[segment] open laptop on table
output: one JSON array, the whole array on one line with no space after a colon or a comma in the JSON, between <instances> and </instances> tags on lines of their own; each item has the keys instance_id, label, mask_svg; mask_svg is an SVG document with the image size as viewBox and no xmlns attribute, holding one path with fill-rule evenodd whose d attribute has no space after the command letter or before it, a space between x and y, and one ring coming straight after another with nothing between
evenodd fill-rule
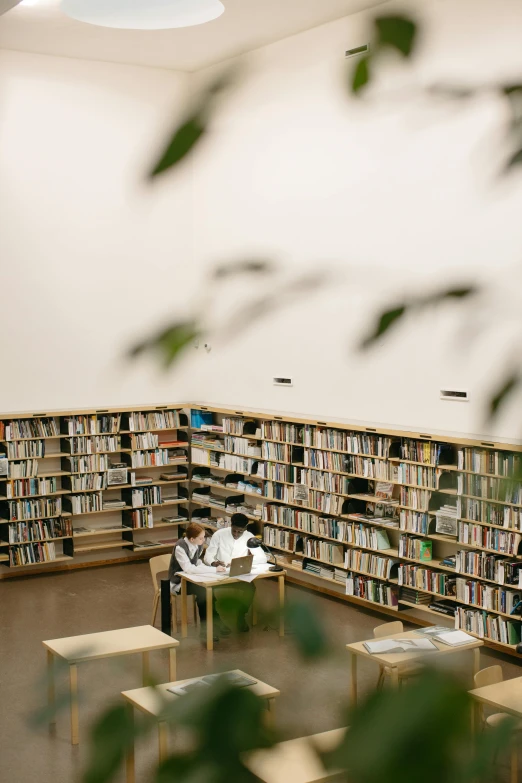
<instances>
[{"instance_id":1,"label":"open laptop on table","mask_svg":"<svg viewBox=\"0 0 522 783\"><path fill-rule=\"evenodd\" d=\"M232 559L230 566L229 577L235 577L241 575L245 575L250 574L252 570L253 556L251 555L245 555L247 556Z\"/></svg>"}]
</instances>

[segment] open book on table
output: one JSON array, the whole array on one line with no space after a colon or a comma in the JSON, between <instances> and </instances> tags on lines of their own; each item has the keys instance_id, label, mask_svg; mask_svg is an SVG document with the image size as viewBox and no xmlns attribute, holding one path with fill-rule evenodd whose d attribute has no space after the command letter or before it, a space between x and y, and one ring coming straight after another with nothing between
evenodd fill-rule
<instances>
[{"instance_id":1,"label":"open book on table","mask_svg":"<svg viewBox=\"0 0 522 783\"><path fill-rule=\"evenodd\" d=\"M437 650L437 648L430 639L378 639L374 641L364 642L364 646L370 654L380 654L399 653L423 651L430 651Z\"/></svg>"}]
</instances>

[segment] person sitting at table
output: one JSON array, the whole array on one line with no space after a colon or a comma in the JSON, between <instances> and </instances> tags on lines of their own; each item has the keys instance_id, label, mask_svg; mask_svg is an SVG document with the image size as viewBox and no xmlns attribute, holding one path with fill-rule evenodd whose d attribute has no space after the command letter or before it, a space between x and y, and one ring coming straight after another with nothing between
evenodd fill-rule
<instances>
[{"instance_id":1,"label":"person sitting at table","mask_svg":"<svg viewBox=\"0 0 522 783\"><path fill-rule=\"evenodd\" d=\"M248 517L241 513L234 513L231 518L231 526L219 530L214 533L210 541L204 557L205 562L211 567L228 567L233 559L253 554L253 565L260 565L268 563L265 553L261 548L248 549L247 542L254 536L246 530L249 523ZM256 589L254 583L241 581L217 587L214 591L216 595L217 607L219 614L222 618L228 613L227 608L233 607L236 616L238 629L242 631L249 631L245 616L253 601Z\"/></svg>"},{"instance_id":2,"label":"person sitting at table","mask_svg":"<svg viewBox=\"0 0 522 783\"><path fill-rule=\"evenodd\" d=\"M202 561L205 539L205 528L198 523L190 522L185 529L185 537L177 541L172 552L168 574L171 585L171 594L179 594L181 587L181 572L192 575L199 574L208 574L225 573L226 569L221 565L209 566ZM204 584L196 584L192 582L187 582L187 593L195 596L200 618L200 634L202 642L206 642L206 589ZM213 610L215 620L220 620L215 609L215 596ZM227 629L223 626L221 635L226 635ZM213 641L220 641L217 637Z\"/></svg>"}]
</instances>

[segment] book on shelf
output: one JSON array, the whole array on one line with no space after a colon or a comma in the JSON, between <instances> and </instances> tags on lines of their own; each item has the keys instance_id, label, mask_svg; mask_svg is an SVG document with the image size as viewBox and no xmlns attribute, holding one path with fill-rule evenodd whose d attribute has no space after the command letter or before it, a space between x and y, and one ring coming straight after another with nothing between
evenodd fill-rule
<instances>
[{"instance_id":1,"label":"book on shelf","mask_svg":"<svg viewBox=\"0 0 522 783\"><path fill-rule=\"evenodd\" d=\"M170 472L160 474L160 480L165 481L170 481L181 480L185 477L185 474L172 471Z\"/></svg>"},{"instance_id":2,"label":"book on shelf","mask_svg":"<svg viewBox=\"0 0 522 783\"><path fill-rule=\"evenodd\" d=\"M178 522L187 521L187 517L181 514L177 515L174 515L170 516L162 517L161 521L170 524Z\"/></svg>"},{"instance_id":3,"label":"book on shelf","mask_svg":"<svg viewBox=\"0 0 522 783\"><path fill-rule=\"evenodd\" d=\"M180 539L175 538L172 538L168 539L159 539L159 543L166 546L170 546L174 547L174 546L177 542Z\"/></svg>"},{"instance_id":4,"label":"book on shelf","mask_svg":"<svg viewBox=\"0 0 522 783\"><path fill-rule=\"evenodd\" d=\"M103 509L118 509L125 508L126 504L124 500L103 500Z\"/></svg>"},{"instance_id":5,"label":"book on shelf","mask_svg":"<svg viewBox=\"0 0 522 783\"><path fill-rule=\"evenodd\" d=\"M211 424L202 424L200 428L203 431L222 433L223 431L223 426L219 425Z\"/></svg>"},{"instance_id":6,"label":"book on shelf","mask_svg":"<svg viewBox=\"0 0 522 783\"><path fill-rule=\"evenodd\" d=\"M388 500L392 499L392 497L394 486L392 483L380 481L377 481L375 485L375 496L384 500Z\"/></svg>"},{"instance_id":7,"label":"book on shelf","mask_svg":"<svg viewBox=\"0 0 522 783\"><path fill-rule=\"evenodd\" d=\"M405 587L401 587L399 594L400 599L420 606L424 605L428 605L431 601L432 597L428 594L423 593L413 588Z\"/></svg>"},{"instance_id":8,"label":"book on shelf","mask_svg":"<svg viewBox=\"0 0 522 783\"><path fill-rule=\"evenodd\" d=\"M155 541L145 540L147 541L144 541L134 542L134 548L136 549L141 548L145 548L156 547L161 542Z\"/></svg>"},{"instance_id":9,"label":"book on shelf","mask_svg":"<svg viewBox=\"0 0 522 783\"><path fill-rule=\"evenodd\" d=\"M438 600L432 600L429 604L428 608L438 613L446 615L450 617L454 617L457 609L457 605L455 601L449 600L444 600L440 599Z\"/></svg>"}]
</instances>

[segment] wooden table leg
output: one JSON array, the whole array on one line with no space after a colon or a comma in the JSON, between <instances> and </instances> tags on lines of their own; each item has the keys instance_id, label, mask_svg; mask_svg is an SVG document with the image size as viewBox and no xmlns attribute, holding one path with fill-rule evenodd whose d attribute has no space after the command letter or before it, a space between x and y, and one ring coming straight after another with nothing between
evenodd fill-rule
<instances>
[{"instance_id":1,"label":"wooden table leg","mask_svg":"<svg viewBox=\"0 0 522 783\"><path fill-rule=\"evenodd\" d=\"M267 721L270 728L274 728L275 720L275 700L276 699L272 698L267 700Z\"/></svg>"},{"instance_id":2,"label":"wooden table leg","mask_svg":"<svg viewBox=\"0 0 522 783\"><path fill-rule=\"evenodd\" d=\"M71 744L76 746L79 742L79 725L78 702L78 676L77 667L74 663L69 666L70 694L71 726Z\"/></svg>"},{"instance_id":3,"label":"wooden table leg","mask_svg":"<svg viewBox=\"0 0 522 783\"><path fill-rule=\"evenodd\" d=\"M176 655L176 648L169 648L169 678L171 682L176 681L177 670Z\"/></svg>"},{"instance_id":4,"label":"wooden table leg","mask_svg":"<svg viewBox=\"0 0 522 783\"><path fill-rule=\"evenodd\" d=\"M473 651L473 677L477 674L480 669L480 648L475 648Z\"/></svg>"},{"instance_id":5,"label":"wooden table leg","mask_svg":"<svg viewBox=\"0 0 522 783\"><path fill-rule=\"evenodd\" d=\"M252 625L254 628L257 624L257 604L256 600L257 590L256 591L253 598L252 605Z\"/></svg>"},{"instance_id":6,"label":"wooden table leg","mask_svg":"<svg viewBox=\"0 0 522 783\"><path fill-rule=\"evenodd\" d=\"M511 751L511 762L510 783L518 783L518 755L516 742L516 738L513 738L513 745Z\"/></svg>"},{"instance_id":7,"label":"wooden table leg","mask_svg":"<svg viewBox=\"0 0 522 783\"><path fill-rule=\"evenodd\" d=\"M181 581L181 632L182 638L187 638L187 584L186 580L182 576Z\"/></svg>"},{"instance_id":8,"label":"wooden table leg","mask_svg":"<svg viewBox=\"0 0 522 783\"><path fill-rule=\"evenodd\" d=\"M149 652L142 652L142 672L143 686L147 686L150 682L150 659Z\"/></svg>"},{"instance_id":9,"label":"wooden table leg","mask_svg":"<svg viewBox=\"0 0 522 783\"><path fill-rule=\"evenodd\" d=\"M134 707L130 704L128 702L126 706L129 720L129 727L132 733L132 740L129 744L126 753L125 766L126 764L126 783L135 783L135 760L134 737Z\"/></svg>"},{"instance_id":10,"label":"wooden table leg","mask_svg":"<svg viewBox=\"0 0 522 783\"><path fill-rule=\"evenodd\" d=\"M278 577L279 587L279 609L280 613L279 622L279 636L283 637L285 633L285 580L284 575Z\"/></svg>"},{"instance_id":11,"label":"wooden table leg","mask_svg":"<svg viewBox=\"0 0 522 783\"><path fill-rule=\"evenodd\" d=\"M211 587L206 587L206 597L207 641L207 650L213 650L213 592Z\"/></svg>"},{"instance_id":12,"label":"wooden table leg","mask_svg":"<svg viewBox=\"0 0 522 783\"><path fill-rule=\"evenodd\" d=\"M397 666L393 666L390 670L391 678L391 684L392 688L397 689L398 689L399 685L399 670Z\"/></svg>"},{"instance_id":13,"label":"wooden table leg","mask_svg":"<svg viewBox=\"0 0 522 783\"><path fill-rule=\"evenodd\" d=\"M47 666L48 688L48 704L50 712L50 720L49 722L51 728L56 724L55 697L55 689L54 666L54 654L49 650L47 650Z\"/></svg>"},{"instance_id":14,"label":"wooden table leg","mask_svg":"<svg viewBox=\"0 0 522 783\"><path fill-rule=\"evenodd\" d=\"M357 658L356 654L350 651L350 694L350 703L352 708L357 706Z\"/></svg>"},{"instance_id":15,"label":"wooden table leg","mask_svg":"<svg viewBox=\"0 0 522 783\"><path fill-rule=\"evenodd\" d=\"M168 729L166 721L160 721L158 724L158 731L159 753L159 760L160 764L167 758L168 752Z\"/></svg>"}]
</instances>

